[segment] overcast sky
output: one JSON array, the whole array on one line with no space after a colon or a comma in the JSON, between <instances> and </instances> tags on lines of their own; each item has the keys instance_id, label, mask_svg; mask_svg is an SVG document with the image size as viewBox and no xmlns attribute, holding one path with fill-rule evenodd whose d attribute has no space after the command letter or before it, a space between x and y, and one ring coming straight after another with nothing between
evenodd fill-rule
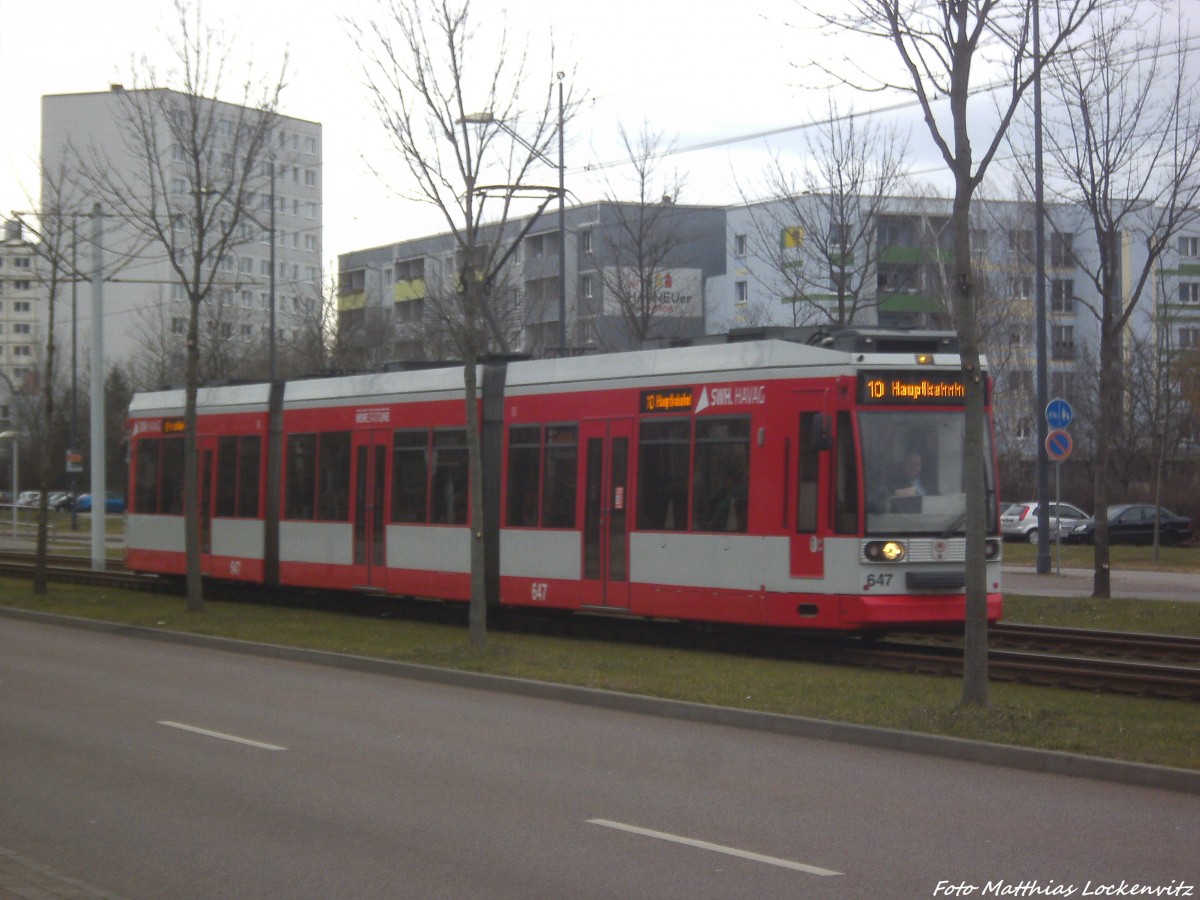
<instances>
[{"instance_id":1,"label":"overcast sky","mask_svg":"<svg viewBox=\"0 0 1200 900\"><path fill-rule=\"evenodd\" d=\"M680 147L805 123L826 104L822 94L795 87L802 78L793 64L808 40L784 23L796 13L789 0L746 0L724 7L718 19L705 6L671 0L607 0L603 3L565 3L560 0L512 0L507 16L510 33L553 34L563 70L574 73L572 89L589 100L568 132L566 181L573 201L599 200L605 190L593 167L622 158L616 141L618 124L636 131L644 120ZM281 112L323 124L325 257L444 229L429 210L395 199L363 163L363 155L382 168L396 165L366 98L357 55L338 16L367 18L378 8L373 0L204 0L204 16L230 38L241 63L232 69L240 74L251 55L268 69L287 48L292 59ZM170 0L126 0L117 4L85 0L0 0L0 213L29 209L36 196L42 95L104 91L114 82L130 82L143 54L160 69L170 66L167 36L175 33ZM763 167L763 139L673 156L666 165L685 174L687 186L682 202L723 204L738 202L738 180L754 181ZM480 0L473 10L482 27L492 27L503 13L500 3ZM798 132L775 139L779 146L800 143ZM620 179L620 170L605 169L609 179ZM556 172L547 170L545 183L556 182Z\"/></svg>"},{"instance_id":2,"label":"overcast sky","mask_svg":"<svg viewBox=\"0 0 1200 900\"><path fill-rule=\"evenodd\" d=\"M798 16L792 0L742 0L719 7L676 0L606 0L602 3L572 3L561 0L510 0L507 14L498 0L477 0L472 11L482 30L494 30L503 15L512 35L554 36L561 68L572 74L570 88L588 100L568 131L565 180L573 203L601 199L606 189L595 167L623 158L617 139L619 125L636 132L644 121L680 148L720 141L721 146L672 155L663 170L679 170L686 180L682 203L737 204L744 189L754 196L770 152L798 155L804 143L799 127L827 109L826 93L809 88L814 77L797 66L830 49L829 42L789 24ZM275 69L286 48L292 60L281 112L323 124L324 253L329 264L341 253L445 230L439 218L426 207L397 199L367 168L364 157L386 172L400 169L366 97L359 58L338 16L365 20L379 11L374 0L203 0L206 22L224 34L236 53L231 72L242 75L250 57L265 69ZM144 55L161 70L171 66L168 37L177 33L171 0L127 0L117 3L75 0L0 0L0 215L31 208L35 199L42 95L104 91L114 82L131 82ZM922 124L910 115L914 168L929 173L939 168ZM841 104L863 110L897 102L898 96L843 97ZM874 65L893 64L894 55L878 43ZM604 167L603 175L619 186L622 170ZM772 139L736 139L781 130ZM544 183L555 183L557 173L548 169ZM543 72L539 57L530 71Z\"/></svg>"}]
</instances>

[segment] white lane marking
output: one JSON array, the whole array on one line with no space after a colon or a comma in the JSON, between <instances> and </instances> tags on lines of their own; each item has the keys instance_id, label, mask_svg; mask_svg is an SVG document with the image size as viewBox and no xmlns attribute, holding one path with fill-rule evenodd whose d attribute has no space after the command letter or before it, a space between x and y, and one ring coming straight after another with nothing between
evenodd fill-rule
<instances>
[{"instance_id":1,"label":"white lane marking","mask_svg":"<svg viewBox=\"0 0 1200 900\"><path fill-rule=\"evenodd\" d=\"M697 848L800 871L815 875L826 876L842 875L843 873L797 862L768 856L672 834L647 829L603 819L590 819L587 823L681 844Z\"/></svg>"},{"instance_id":2,"label":"white lane marking","mask_svg":"<svg viewBox=\"0 0 1200 900\"><path fill-rule=\"evenodd\" d=\"M261 742L233 735L222 733L168 720L161 720L157 724L207 736L243 744L263 749L277 751L286 750L286 747Z\"/></svg>"}]
</instances>

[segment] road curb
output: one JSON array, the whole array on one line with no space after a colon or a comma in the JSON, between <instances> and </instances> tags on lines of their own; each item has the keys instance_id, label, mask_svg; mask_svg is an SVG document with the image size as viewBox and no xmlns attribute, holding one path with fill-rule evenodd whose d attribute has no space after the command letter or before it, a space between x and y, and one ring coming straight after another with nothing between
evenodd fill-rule
<instances>
[{"instance_id":1,"label":"road curb","mask_svg":"<svg viewBox=\"0 0 1200 900\"><path fill-rule=\"evenodd\" d=\"M326 666L621 711L926 755L1001 767L1200 794L1200 771L1120 761L1056 751L1049 751L796 716L760 712L481 673L330 652L259 643L17 609L0 607L0 617L73 627L79 629Z\"/></svg>"}]
</instances>

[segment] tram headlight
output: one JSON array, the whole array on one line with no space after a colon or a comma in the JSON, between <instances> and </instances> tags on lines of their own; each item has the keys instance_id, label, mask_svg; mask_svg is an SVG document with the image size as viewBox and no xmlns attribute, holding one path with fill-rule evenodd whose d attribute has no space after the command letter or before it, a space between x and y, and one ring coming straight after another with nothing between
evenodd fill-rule
<instances>
[{"instance_id":1,"label":"tram headlight","mask_svg":"<svg viewBox=\"0 0 1200 900\"><path fill-rule=\"evenodd\" d=\"M874 562L898 562L906 556L906 547L902 542L889 540L887 541L874 541L867 543L864 549L864 554L867 560Z\"/></svg>"}]
</instances>

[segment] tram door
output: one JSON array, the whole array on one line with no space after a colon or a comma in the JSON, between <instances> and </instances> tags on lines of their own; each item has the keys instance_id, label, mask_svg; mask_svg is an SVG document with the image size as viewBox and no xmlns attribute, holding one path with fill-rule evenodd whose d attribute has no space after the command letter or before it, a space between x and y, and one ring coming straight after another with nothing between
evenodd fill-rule
<instances>
[{"instance_id":1,"label":"tram door","mask_svg":"<svg viewBox=\"0 0 1200 900\"><path fill-rule=\"evenodd\" d=\"M629 606L629 545L628 532L630 501L629 468L632 428L630 419L586 420L582 425L585 468L585 486L583 552L583 605L625 609Z\"/></svg>"},{"instance_id":2,"label":"tram door","mask_svg":"<svg viewBox=\"0 0 1200 900\"><path fill-rule=\"evenodd\" d=\"M822 474L828 470L831 420L824 411L825 401L824 392L797 392L795 414L792 419L793 432L788 441L789 447L787 468L792 486L785 494L784 508L790 512L786 517L790 540L790 573L793 578L823 578L825 574L825 540L827 515L824 511L829 503L827 480Z\"/></svg>"},{"instance_id":3,"label":"tram door","mask_svg":"<svg viewBox=\"0 0 1200 900\"><path fill-rule=\"evenodd\" d=\"M353 436L354 470L353 564L361 567L362 586L383 588L385 584L386 546L386 476L389 434L386 430L356 431Z\"/></svg>"},{"instance_id":4,"label":"tram door","mask_svg":"<svg viewBox=\"0 0 1200 900\"><path fill-rule=\"evenodd\" d=\"M202 574L212 574L212 520L214 504L214 472L216 464L217 439L214 435L198 437L198 481L197 490L199 539Z\"/></svg>"}]
</instances>

